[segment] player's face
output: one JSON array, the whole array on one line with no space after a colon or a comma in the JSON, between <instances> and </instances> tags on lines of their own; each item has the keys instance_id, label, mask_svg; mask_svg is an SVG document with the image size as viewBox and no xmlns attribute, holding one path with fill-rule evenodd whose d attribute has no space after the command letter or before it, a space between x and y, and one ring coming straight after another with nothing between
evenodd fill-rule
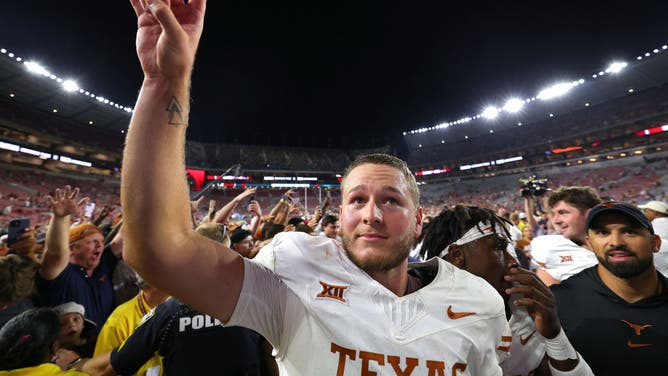
<instances>
[{"instance_id":1,"label":"player's face","mask_svg":"<svg viewBox=\"0 0 668 376\"><path fill-rule=\"evenodd\" d=\"M343 189L340 213L341 233L343 245L350 259L358 266L369 273L388 271L406 262L408 254L416 237L420 234L422 226L422 209L417 207L413 201L406 180L400 171L390 166L374 164L363 164L353 169L346 178Z\"/></svg>"},{"instance_id":2,"label":"player's face","mask_svg":"<svg viewBox=\"0 0 668 376\"><path fill-rule=\"evenodd\" d=\"M100 261L104 246L104 238L99 232L95 232L88 235L71 245L70 261L74 264L83 267L84 269L91 270L97 267Z\"/></svg>"},{"instance_id":3,"label":"player's face","mask_svg":"<svg viewBox=\"0 0 668 376\"><path fill-rule=\"evenodd\" d=\"M498 234L491 234L463 245L465 256L465 262L462 268L471 273L484 279L498 291L502 296L506 296L505 289L510 288L511 284L503 279L508 267L517 262L507 252L507 248L509 243L507 238Z\"/></svg>"},{"instance_id":4,"label":"player's face","mask_svg":"<svg viewBox=\"0 0 668 376\"><path fill-rule=\"evenodd\" d=\"M60 316L60 326L59 339L61 344L76 344L79 340L84 327L84 320L82 316L78 313L69 313Z\"/></svg>"},{"instance_id":5,"label":"player's face","mask_svg":"<svg viewBox=\"0 0 668 376\"><path fill-rule=\"evenodd\" d=\"M565 237L577 243L583 243L585 235L585 224L587 212L582 212L577 208L563 201L559 201L552 207L553 219L553 223L556 229Z\"/></svg>"},{"instance_id":6,"label":"player's face","mask_svg":"<svg viewBox=\"0 0 668 376\"><path fill-rule=\"evenodd\" d=\"M653 270L653 253L659 250L661 239L657 236L652 234L633 220L622 214L614 213L604 213L597 217L590 227L587 238L587 242L597 256L600 265L619 278L627 278L639 275L649 270Z\"/></svg>"}]
</instances>

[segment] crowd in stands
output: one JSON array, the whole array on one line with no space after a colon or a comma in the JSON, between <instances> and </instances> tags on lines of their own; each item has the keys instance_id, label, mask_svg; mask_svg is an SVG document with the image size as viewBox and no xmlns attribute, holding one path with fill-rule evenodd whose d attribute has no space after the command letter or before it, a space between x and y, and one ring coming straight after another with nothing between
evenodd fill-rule
<instances>
[{"instance_id":1,"label":"crowd in stands","mask_svg":"<svg viewBox=\"0 0 668 376\"><path fill-rule=\"evenodd\" d=\"M39 336L39 349L31 349L43 358L32 366L44 368L79 369L91 374L164 372L164 368L197 370L187 361L205 353L209 356L229 356L230 348L221 353L216 348L232 338L243 347L246 356L231 362L259 374L277 374L268 344L254 332L235 331L215 325L194 324L196 320L216 320L174 299L164 306L167 295L141 282L141 278L118 259L121 255L122 239L118 231L123 222L118 207L118 186L31 171L2 171L2 204L11 208L3 216L3 224L13 218L27 216L43 229L28 230L16 243L5 246L0 264L0 282L7 280L16 285L0 289L0 326L15 318L4 332L10 337L18 325L30 327L25 320L34 320L33 325L44 325L55 317L59 325L48 327L31 327L31 335ZM248 188L212 191L191 204L193 226L200 233L229 247L245 257L251 258L279 232L299 231L340 240L337 208L342 199L338 191L325 195L307 191L306 199L296 190ZM529 270L537 273L546 285L560 282L540 274L549 269L538 249L543 235L559 233L560 220L548 213L557 204L536 198L544 207L527 206L535 199L520 196L517 175L451 184L444 183L422 186L422 199L427 219L439 227L456 219L459 211L487 208L484 215L503 219L516 246L514 257ZM605 200L640 203L651 199L658 203L646 207L668 212L666 183L668 160L662 159L649 163L645 160L605 167L581 166L568 170L543 171L553 188L580 185L593 186ZM66 184L76 182L85 195L100 205L88 218L83 215L88 200L83 200ZM179 319L193 324L190 334L169 334L171 321ZM433 243L434 229L426 231L425 245L416 247L415 257L427 256L429 247L443 248ZM80 274L101 284L90 292L79 282L66 282ZM134 331L142 317L157 306L156 320ZM90 256L74 257L78 247L86 247L86 239L96 236L88 251ZM54 269L53 252L69 260ZM466 270L465 263L453 256L448 261ZM154 336L170 339L170 345L156 344ZM579 271L596 264L594 259L581 265ZM36 235L47 226L46 240ZM51 349L46 345L59 342L59 350ZM7 276L8 265L12 265L13 275ZM0 339L0 354L7 349ZM27 281L34 281L26 287L17 287ZM11 337L20 344L27 339ZM53 311L33 307L54 307ZM463 234L452 234L453 241ZM454 247L449 255L458 255ZM179 341L195 347L184 347ZM24 359L18 357L11 365ZM120 346L128 340L127 348Z\"/></svg>"},{"instance_id":2,"label":"crowd in stands","mask_svg":"<svg viewBox=\"0 0 668 376\"><path fill-rule=\"evenodd\" d=\"M446 144L417 148L411 152L408 161L411 166L424 166L428 169L436 160L447 165L478 159L488 160L505 153L514 157L520 149L522 155L531 157L538 163L583 155L581 151L569 154L553 155L546 155L545 151L577 145L585 147L589 154L601 151L615 143L617 147L628 147L656 141L635 137L635 132L665 124L668 119L668 84L645 90L632 96L619 98L556 117L518 125L502 127L496 126L494 133L489 133L489 127L467 127L466 134L468 138L455 141L457 137L449 133ZM429 132L413 137L428 137L434 140L440 137ZM592 146L597 140L601 146Z\"/></svg>"}]
</instances>

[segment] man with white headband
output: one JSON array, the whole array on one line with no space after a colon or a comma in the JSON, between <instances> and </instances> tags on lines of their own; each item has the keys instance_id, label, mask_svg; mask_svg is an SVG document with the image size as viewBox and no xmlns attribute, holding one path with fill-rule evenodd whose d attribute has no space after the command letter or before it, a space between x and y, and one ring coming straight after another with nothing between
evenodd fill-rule
<instances>
[{"instance_id":1,"label":"man with white headband","mask_svg":"<svg viewBox=\"0 0 668 376\"><path fill-rule=\"evenodd\" d=\"M431 223L425 234L421 254L426 257L437 256L446 260L458 267L483 278L498 291L507 303L506 308L512 335L509 357L501 365L505 375L529 375L538 370L555 375L592 375L589 366L573 349L561 328L557 315L554 299L548 287L544 285L536 275L518 266L508 230L509 223L489 209L458 205L451 209L444 209Z\"/></svg>"}]
</instances>

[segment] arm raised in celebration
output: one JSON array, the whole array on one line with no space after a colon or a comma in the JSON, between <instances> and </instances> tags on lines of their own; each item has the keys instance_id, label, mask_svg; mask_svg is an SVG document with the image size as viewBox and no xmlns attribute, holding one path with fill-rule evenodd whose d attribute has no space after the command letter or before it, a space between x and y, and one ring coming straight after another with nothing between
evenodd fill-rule
<instances>
[{"instance_id":1,"label":"arm raised in celebration","mask_svg":"<svg viewBox=\"0 0 668 376\"><path fill-rule=\"evenodd\" d=\"M238 299L243 279L243 261L239 255L217 243L193 232L190 215L190 203L185 175L185 156L184 149L189 110L190 76L202 31L206 4L206 0L190 0L187 4L182 0L130 0L138 19L137 52L144 75L144 79L129 128L124 155L121 194L124 223L124 257L131 266L137 270L148 283L178 298L192 306L226 321L230 318Z\"/></svg>"}]
</instances>

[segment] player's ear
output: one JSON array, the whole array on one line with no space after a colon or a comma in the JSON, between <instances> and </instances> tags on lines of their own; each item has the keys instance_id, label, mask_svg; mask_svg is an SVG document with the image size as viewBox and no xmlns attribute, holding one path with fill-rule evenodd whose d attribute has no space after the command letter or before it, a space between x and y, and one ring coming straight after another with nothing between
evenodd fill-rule
<instances>
[{"instance_id":1,"label":"player's ear","mask_svg":"<svg viewBox=\"0 0 668 376\"><path fill-rule=\"evenodd\" d=\"M445 258L448 262L461 269L465 269L466 265L465 254L463 249L460 245L453 244L448 248L448 253Z\"/></svg>"}]
</instances>

